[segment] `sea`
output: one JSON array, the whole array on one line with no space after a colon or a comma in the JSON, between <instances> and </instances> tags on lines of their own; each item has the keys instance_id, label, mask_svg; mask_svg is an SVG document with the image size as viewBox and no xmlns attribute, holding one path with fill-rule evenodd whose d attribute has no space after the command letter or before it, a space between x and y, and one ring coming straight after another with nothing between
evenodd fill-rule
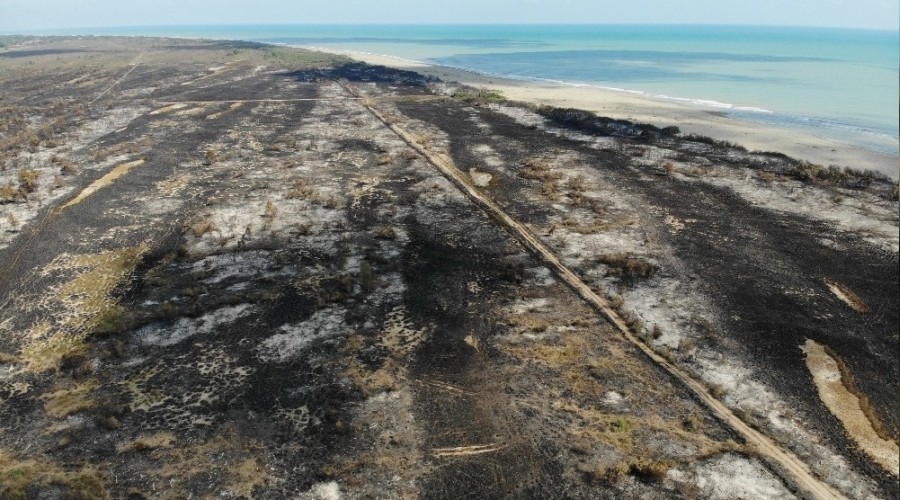
<instances>
[{"instance_id":1,"label":"sea","mask_svg":"<svg viewBox=\"0 0 900 500\"><path fill-rule=\"evenodd\" d=\"M177 36L243 40L374 53L479 72L487 75L605 89L683 103L738 118L803 129L808 133L844 141L885 154L897 156L900 118L900 33L888 31L793 27L626 25L227 25L76 29L55 33Z\"/></svg>"}]
</instances>

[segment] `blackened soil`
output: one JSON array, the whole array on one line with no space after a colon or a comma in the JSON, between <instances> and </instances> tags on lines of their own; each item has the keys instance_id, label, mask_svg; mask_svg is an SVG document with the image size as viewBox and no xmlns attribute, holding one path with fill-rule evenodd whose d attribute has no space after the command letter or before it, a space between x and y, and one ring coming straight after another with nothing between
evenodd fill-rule
<instances>
[{"instance_id":1,"label":"blackened soil","mask_svg":"<svg viewBox=\"0 0 900 500\"><path fill-rule=\"evenodd\" d=\"M523 165L529 157L553 149L578 151L610 186L680 219L697 219L690 229L673 234L660 230L683 264L681 279L697 281L723 314L725 336L736 341L765 377L765 382L778 391L785 400L796 404L832 444L853 458L854 465L879 479L885 492L897 493L897 482L857 451L843 427L821 402L799 347L809 338L831 347L851 368L858 388L870 398L878 416L897 440L900 416L895 410L900 384L898 365L898 264L897 255L878 249L857 236L838 231L822 223L802 217L754 207L728 189L642 173L630 157L596 149L516 124L512 119L489 110L450 103L400 103L403 113L428 123L449 135L453 157L464 171L470 164L502 178L491 190L491 195L513 214L531 223L542 224L541 215L522 193L524 182L508 174L510 167ZM847 285L872 309L870 314L858 314L827 291L825 277ZM505 170L488 168L471 149L473 144L489 144L509 167ZM476 133L469 120L474 115L491 126L492 134ZM817 241L824 235L838 243L840 250L824 246Z\"/></svg>"},{"instance_id":2,"label":"blackened soil","mask_svg":"<svg viewBox=\"0 0 900 500\"><path fill-rule=\"evenodd\" d=\"M3 76L3 92L28 115L66 99L86 104L83 116L71 117L71 132L90 121L108 125L107 133L85 144L38 146L84 166L68 176L72 194L50 200L0 255L0 353L0 458L36 462L47 470L27 479L32 497L84 497L72 475L91 465L112 497L199 496L297 497L334 487L350 497L398 496L411 490L423 498L633 498L690 496L690 482L650 477L640 466L674 467L693 475L697 461L742 450L741 444L681 387L622 338L411 149L336 85L340 78L363 84L380 96L422 95L430 80L414 73L356 64L337 64L331 69L288 69L254 52L257 44L102 40L94 52L116 55L105 67L57 72L50 65L32 74ZM459 166L491 170L470 147L488 143L506 163L519 165L536 153L577 150L617 190L696 224L665 239L683 264L681 279L695 279L723 312L724 335L762 369L767 382L804 413L860 468L881 479L887 496L897 492L851 445L815 393L798 347L808 337L830 346L844 359L895 434L899 423L890 410L897 391L897 295L897 259L818 223L753 208L723 188L642 176L626 156L583 147L481 108L438 101L399 104L401 111L448 133L451 155ZM147 249L102 298L115 304L112 325L77 327L72 317L94 315L77 295L66 303L59 289L88 273L70 259L138 248ZM489 193L518 219L542 225L556 215L551 204L534 203L534 182L497 168ZM50 347L48 331L75 342L54 367L32 371L20 360L29 346ZM824 291L825 276L849 286L874 310L861 317ZM141 158L145 162L69 208L63 204L119 164ZM110 114L156 109L114 128L105 123ZM817 245L810 234L825 234L848 250L840 253ZM44 54L80 59L81 54L64 43ZM473 118L489 124L492 135L473 126ZM177 47L178 57L158 51ZM143 52L147 62L130 65Z\"/></svg>"}]
</instances>

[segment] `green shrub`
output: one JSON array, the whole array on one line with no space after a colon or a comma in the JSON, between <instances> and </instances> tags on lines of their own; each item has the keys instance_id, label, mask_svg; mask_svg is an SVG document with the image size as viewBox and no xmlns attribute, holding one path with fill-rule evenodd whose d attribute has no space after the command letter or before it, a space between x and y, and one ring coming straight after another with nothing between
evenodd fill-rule
<instances>
[{"instance_id":1,"label":"green shrub","mask_svg":"<svg viewBox=\"0 0 900 500\"><path fill-rule=\"evenodd\" d=\"M462 101L468 103L483 103L504 101L506 99L500 91L489 89L461 89L454 93L451 97L456 100Z\"/></svg>"}]
</instances>

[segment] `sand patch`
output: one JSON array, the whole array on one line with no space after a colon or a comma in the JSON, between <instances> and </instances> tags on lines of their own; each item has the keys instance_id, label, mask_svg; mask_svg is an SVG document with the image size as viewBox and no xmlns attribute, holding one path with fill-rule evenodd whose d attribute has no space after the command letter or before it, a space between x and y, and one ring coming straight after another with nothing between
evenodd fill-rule
<instances>
[{"instance_id":1,"label":"sand patch","mask_svg":"<svg viewBox=\"0 0 900 500\"><path fill-rule=\"evenodd\" d=\"M96 181L91 184L74 198L61 207L64 209L79 203L97 191L113 183L113 182L127 173L135 167L142 165L145 161L141 159L118 165L108 173Z\"/></svg>"},{"instance_id":2,"label":"sand patch","mask_svg":"<svg viewBox=\"0 0 900 500\"><path fill-rule=\"evenodd\" d=\"M827 278L825 278L826 285L835 296L848 305L854 310L862 314L869 312L869 307L853 292L849 288L842 284Z\"/></svg>"},{"instance_id":3,"label":"sand patch","mask_svg":"<svg viewBox=\"0 0 900 500\"><path fill-rule=\"evenodd\" d=\"M67 280L33 303L36 310L52 307L59 307L59 312L46 319L31 326L25 333L25 343L20 354L29 371L42 372L55 367L67 355L81 353L86 349L85 339L89 332L96 329L116 330L127 326L127 313L117 302L112 293L116 286L128 279L148 246L141 245L91 254L74 255L62 254L44 269L44 273L71 274Z\"/></svg>"},{"instance_id":4,"label":"sand patch","mask_svg":"<svg viewBox=\"0 0 900 500\"><path fill-rule=\"evenodd\" d=\"M838 363L826 350L823 345L808 339L801 348L806 355L806 364L812 375L820 397L827 407L841 422L847 432L862 450L874 461L896 476L900 474L900 449L896 443L880 437L861 407L860 399L844 385Z\"/></svg>"},{"instance_id":5,"label":"sand patch","mask_svg":"<svg viewBox=\"0 0 900 500\"><path fill-rule=\"evenodd\" d=\"M493 177L491 174L485 172L481 172L473 168L469 170L469 175L471 179L473 184L478 187L488 187Z\"/></svg>"},{"instance_id":6,"label":"sand patch","mask_svg":"<svg viewBox=\"0 0 900 500\"><path fill-rule=\"evenodd\" d=\"M186 103L176 103L166 106L162 107L148 113L148 115L157 115L166 113L182 109L189 105Z\"/></svg>"},{"instance_id":7,"label":"sand patch","mask_svg":"<svg viewBox=\"0 0 900 500\"><path fill-rule=\"evenodd\" d=\"M207 120L213 120L218 118L229 112L239 108L244 104L241 102L235 102L230 105L228 109L211 114L206 117Z\"/></svg>"}]
</instances>

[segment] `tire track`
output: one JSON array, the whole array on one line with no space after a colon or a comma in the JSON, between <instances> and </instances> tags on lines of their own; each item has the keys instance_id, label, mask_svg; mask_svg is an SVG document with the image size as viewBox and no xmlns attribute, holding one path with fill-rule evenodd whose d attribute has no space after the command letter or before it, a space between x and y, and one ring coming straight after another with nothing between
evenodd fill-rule
<instances>
[{"instance_id":1,"label":"tire track","mask_svg":"<svg viewBox=\"0 0 900 500\"><path fill-rule=\"evenodd\" d=\"M144 53L139 53L131 63L131 67L120 77L115 81L108 87L98 94L95 98L90 101L91 105L102 97L118 84L126 78L131 72L139 66L143 57Z\"/></svg>"}]
</instances>

